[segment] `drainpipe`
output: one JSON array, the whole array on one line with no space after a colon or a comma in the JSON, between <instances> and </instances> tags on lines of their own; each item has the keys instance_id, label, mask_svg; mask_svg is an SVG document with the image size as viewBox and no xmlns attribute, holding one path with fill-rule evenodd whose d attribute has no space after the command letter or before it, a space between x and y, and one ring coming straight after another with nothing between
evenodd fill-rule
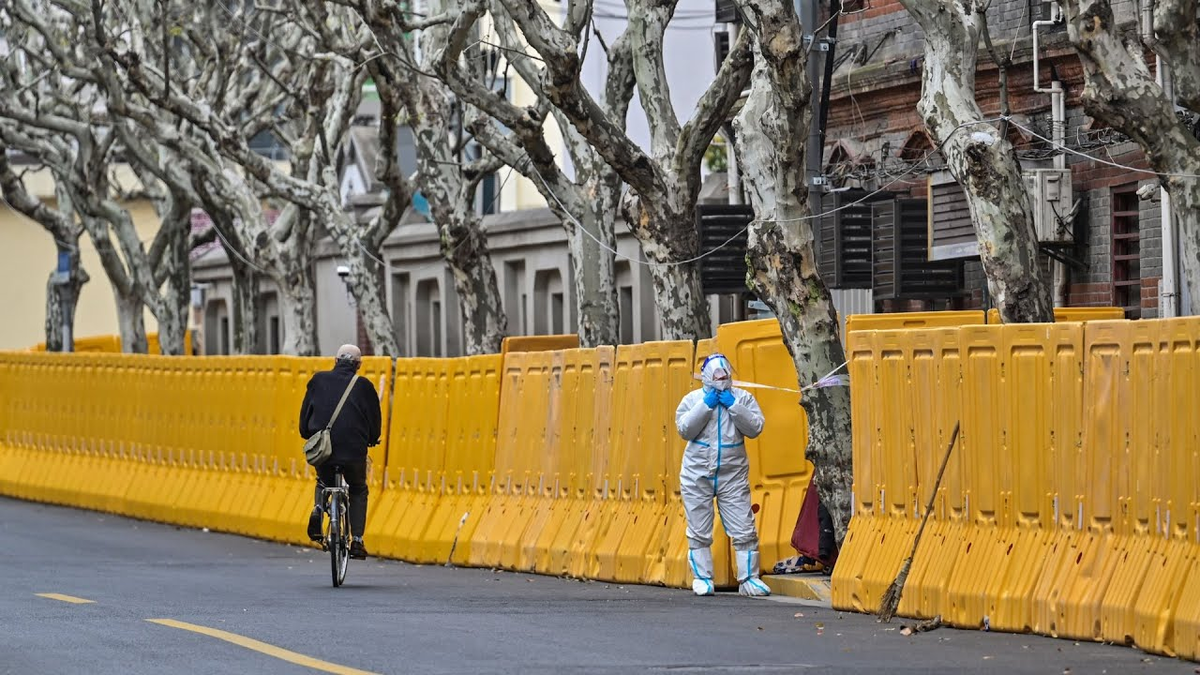
<instances>
[{"instance_id":1,"label":"drainpipe","mask_svg":"<svg viewBox=\"0 0 1200 675\"><path fill-rule=\"evenodd\" d=\"M1162 234L1162 277L1159 289L1159 316L1164 319L1179 316L1179 283L1178 234L1170 203L1170 195L1160 182L1160 214ZM1156 79L1168 100L1174 103L1174 95L1169 68L1162 56L1163 49L1154 33L1154 0L1141 0L1140 7L1141 14L1140 35L1143 43L1156 53Z\"/></svg>"},{"instance_id":2,"label":"drainpipe","mask_svg":"<svg viewBox=\"0 0 1200 675\"><path fill-rule=\"evenodd\" d=\"M1057 25L1063 21L1062 10L1056 2L1051 7L1051 19L1035 21L1032 28L1033 50L1034 92L1045 93L1051 95L1052 115L1052 140L1057 152L1053 160L1054 169L1066 170L1066 158L1063 149L1065 141L1065 93L1061 83L1056 74L1048 88L1040 86L1040 72L1039 27ZM1064 263L1056 261L1051 263L1053 274L1054 306L1059 307L1066 305L1069 285L1069 271Z\"/></svg>"}]
</instances>

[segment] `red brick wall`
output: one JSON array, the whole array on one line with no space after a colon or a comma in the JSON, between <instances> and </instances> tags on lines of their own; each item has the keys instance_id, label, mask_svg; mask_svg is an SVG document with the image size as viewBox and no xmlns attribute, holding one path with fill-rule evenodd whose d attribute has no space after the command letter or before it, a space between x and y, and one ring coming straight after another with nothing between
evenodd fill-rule
<instances>
[{"instance_id":1,"label":"red brick wall","mask_svg":"<svg viewBox=\"0 0 1200 675\"><path fill-rule=\"evenodd\" d=\"M1110 188L1115 186L1127 184L1131 181L1149 176L1134 173L1126 169L1118 168L1092 161L1085 161L1071 166L1074 190L1078 192ZM1141 169L1148 169L1144 155L1140 149L1132 149L1120 154L1113 154L1110 160L1114 163Z\"/></svg>"},{"instance_id":2,"label":"red brick wall","mask_svg":"<svg viewBox=\"0 0 1200 675\"><path fill-rule=\"evenodd\" d=\"M1142 278L1141 295L1141 307L1144 309L1157 309L1159 305L1159 285L1161 277Z\"/></svg>"},{"instance_id":3,"label":"red brick wall","mask_svg":"<svg viewBox=\"0 0 1200 675\"><path fill-rule=\"evenodd\" d=\"M847 23L905 11L902 5L898 0L849 0L844 4L847 14L839 19L840 22ZM865 11L855 11L865 8Z\"/></svg>"},{"instance_id":4,"label":"red brick wall","mask_svg":"<svg viewBox=\"0 0 1200 675\"><path fill-rule=\"evenodd\" d=\"M1081 283L1071 285L1068 300L1069 306L1112 306L1112 286L1108 283Z\"/></svg>"}]
</instances>

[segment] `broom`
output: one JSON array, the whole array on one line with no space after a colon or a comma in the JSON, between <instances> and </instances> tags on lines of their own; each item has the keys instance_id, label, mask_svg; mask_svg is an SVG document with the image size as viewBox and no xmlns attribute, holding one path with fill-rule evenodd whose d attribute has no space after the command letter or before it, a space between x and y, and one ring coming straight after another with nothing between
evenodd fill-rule
<instances>
[{"instance_id":1,"label":"broom","mask_svg":"<svg viewBox=\"0 0 1200 675\"><path fill-rule=\"evenodd\" d=\"M909 556L904 560L896 577L882 597L878 614L879 622L889 622L895 616L912 563L935 500L949 458L958 436L961 423L956 422L950 441L944 456L924 514L918 530Z\"/></svg>"}]
</instances>

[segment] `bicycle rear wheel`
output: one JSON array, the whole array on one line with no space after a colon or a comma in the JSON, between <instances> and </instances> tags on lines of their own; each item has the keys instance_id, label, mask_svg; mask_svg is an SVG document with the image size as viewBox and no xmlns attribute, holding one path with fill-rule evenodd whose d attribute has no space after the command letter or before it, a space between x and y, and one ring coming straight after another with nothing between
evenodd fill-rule
<instances>
[{"instance_id":1,"label":"bicycle rear wheel","mask_svg":"<svg viewBox=\"0 0 1200 675\"><path fill-rule=\"evenodd\" d=\"M344 582L349 556L350 536L348 518L348 508L344 495L336 494L331 500L330 523L330 543L329 547L331 562L331 571L333 587L340 587Z\"/></svg>"}]
</instances>

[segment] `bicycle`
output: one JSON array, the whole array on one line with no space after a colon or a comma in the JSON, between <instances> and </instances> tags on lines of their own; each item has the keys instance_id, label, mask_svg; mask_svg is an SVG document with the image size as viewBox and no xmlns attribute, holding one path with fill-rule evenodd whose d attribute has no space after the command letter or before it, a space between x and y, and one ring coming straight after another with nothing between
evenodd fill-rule
<instances>
[{"instance_id":1,"label":"bicycle","mask_svg":"<svg viewBox=\"0 0 1200 675\"><path fill-rule=\"evenodd\" d=\"M352 535L349 524L349 498L348 485L343 476L341 466L334 466L334 487L322 487L322 502L329 517L325 530L324 545L330 553L332 580L334 588L339 587L344 583L349 558Z\"/></svg>"}]
</instances>

